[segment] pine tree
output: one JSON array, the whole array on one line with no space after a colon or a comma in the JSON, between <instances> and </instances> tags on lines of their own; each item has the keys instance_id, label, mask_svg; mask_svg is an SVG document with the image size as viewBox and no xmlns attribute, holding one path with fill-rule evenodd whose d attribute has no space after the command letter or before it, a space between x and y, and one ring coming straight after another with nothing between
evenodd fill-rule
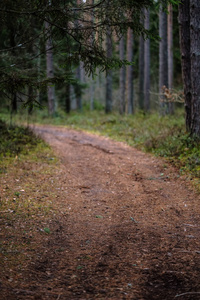
<instances>
[{"instance_id":1,"label":"pine tree","mask_svg":"<svg viewBox=\"0 0 200 300\"><path fill-rule=\"evenodd\" d=\"M190 132L192 119L191 118L192 99L191 86L191 70L190 49L190 42L191 44L190 37L190 0L184 0L179 6L179 13L180 35L180 47L181 51L182 69L182 73L184 88L185 101L186 123L186 128L188 132Z\"/></svg>"},{"instance_id":2,"label":"pine tree","mask_svg":"<svg viewBox=\"0 0 200 300\"><path fill-rule=\"evenodd\" d=\"M147 113L150 109L150 41L151 40L147 39L144 44L144 108ZM145 10L145 27L148 31L150 27L150 14L149 10Z\"/></svg>"},{"instance_id":3,"label":"pine tree","mask_svg":"<svg viewBox=\"0 0 200 300\"><path fill-rule=\"evenodd\" d=\"M169 5L168 8L168 88L170 93L173 87L173 9L172 5ZM174 113L174 107L173 103L169 103L169 113L172 114Z\"/></svg>"},{"instance_id":4,"label":"pine tree","mask_svg":"<svg viewBox=\"0 0 200 300\"><path fill-rule=\"evenodd\" d=\"M46 60L47 78L49 78L50 79L54 77L53 57L53 46L51 32L51 26L49 22L45 21L45 27L47 39L46 40ZM55 113L55 88L52 84L48 84L47 88L48 104L48 111L50 116L53 116ZM49 8L51 5L51 0L49 0Z\"/></svg>"},{"instance_id":5,"label":"pine tree","mask_svg":"<svg viewBox=\"0 0 200 300\"><path fill-rule=\"evenodd\" d=\"M120 114L124 114L125 112L125 92L126 88L125 84L126 78L126 67L124 66L122 66L120 70L120 101L119 110ZM120 40L119 45L120 59L123 60L125 59L125 39L123 35Z\"/></svg>"},{"instance_id":6,"label":"pine tree","mask_svg":"<svg viewBox=\"0 0 200 300\"><path fill-rule=\"evenodd\" d=\"M159 13L159 35L161 39L159 45L159 88L160 102L160 106L161 114L163 115L168 113L168 103L164 102L166 101L164 94L164 89L168 87L168 67L167 38L167 15L165 11L163 11L162 6Z\"/></svg>"},{"instance_id":7,"label":"pine tree","mask_svg":"<svg viewBox=\"0 0 200 300\"><path fill-rule=\"evenodd\" d=\"M61 0L53 1L23 0L19 1L3 0L0 3L0 18L1 38L8 38L8 25L5 20L9 17L13 19L15 29L16 45L10 47L7 42L1 42L1 47L0 58L2 67L0 71L1 80L0 85L1 94L9 98L15 93L18 95L24 93L28 86L32 86L34 90L43 89L47 85L50 94L50 88L58 82L71 81L74 74L74 68L78 65L79 61L83 61L85 70L88 75L93 74L98 67L102 71L106 71L116 68L121 68L122 64L119 60L114 57L108 57L104 48L106 36L106 31L108 27L112 35L120 36L123 33L130 27L134 35L144 34L148 37L149 33L145 31L140 21L140 15L143 8L152 5L152 0L129 1L119 0L106 0L92 3L88 0L77 4L77 1L73 0L65 1ZM29 70L28 61L33 60L32 68L38 69L36 58L40 55L44 55L44 48L37 43L39 37L43 45L46 40L47 61L47 65L50 65L49 61L52 60L52 45L54 48L54 62L56 62L59 55L63 57L60 65L64 66L60 73L60 66L56 65L55 73L53 75L53 63L45 76L44 71L44 64L42 60L40 71L40 79L37 72L33 72L31 77L28 74ZM39 49L34 51L31 57L27 51L28 45L32 42L39 45ZM26 30L31 24L32 19L38 31L33 32L31 36L25 34ZM51 91L49 106L49 113L53 114L55 110L53 102L53 96L54 92ZM92 12L94 12L94 24L87 21ZM11 49L15 51L16 57L10 55ZM92 44L88 42L93 35L95 38ZM27 97L24 96L20 98L27 103ZM44 30L44 24L46 24L46 30ZM33 101L36 101L36 97L33 97ZM75 26L78 22L80 26Z\"/></svg>"},{"instance_id":8,"label":"pine tree","mask_svg":"<svg viewBox=\"0 0 200 300\"><path fill-rule=\"evenodd\" d=\"M144 108L144 40L143 36L140 36L139 45L139 109L143 110ZM144 23L143 19L143 15L141 18L141 22Z\"/></svg>"},{"instance_id":9,"label":"pine tree","mask_svg":"<svg viewBox=\"0 0 200 300\"><path fill-rule=\"evenodd\" d=\"M133 76L133 65L129 65L128 67L127 65L127 113L129 114L133 114L134 108L134 95ZM133 32L131 28L129 28L127 34L127 60L132 63L133 63Z\"/></svg>"},{"instance_id":10,"label":"pine tree","mask_svg":"<svg viewBox=\"0 0 200 300\"><path fill-rule=\"evenodd\" d=\"M198 0L190 0L190 39L191 43L190 47L191 67L191 78L192 100L192 107L191 114L192 112L191 120L192 118L191 129L191 133L194 135L198 136L200 139L200 1Z\"/></svg>"},{"instance_id":11,"label":"pine tree","mask_svg":"<svg viewBox=\"0 0 200 300\"><path fill-rule=\"evenodd\" d=\"M112 71L110 68L106 73L106 98L105 111L106 113L110 113L112 110ZM109 28L110 27L107 27L106 42L106 46L107 58L112 58L112 41L111 32Z\"/></svg>"}]
</instances>

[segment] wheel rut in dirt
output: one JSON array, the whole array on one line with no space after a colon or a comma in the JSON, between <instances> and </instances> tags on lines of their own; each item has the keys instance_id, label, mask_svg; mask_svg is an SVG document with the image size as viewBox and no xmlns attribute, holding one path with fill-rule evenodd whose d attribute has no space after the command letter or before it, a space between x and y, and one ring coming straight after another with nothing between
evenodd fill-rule
<instances>
[{"instance_id":1,"label":"wheel rut in dirt","mask_svg":"<svg viewBox=\"0 0 200 300\"><path fill-rule=\"evenodd\" d=\"M176 296L180 299L198 299L200 267L199 218L199 195L193 191L185 181L178 176L174 169L155 157L145 154L122 143L112 141L108 138L96 136L91 134L59 127L49 126L35 126L34 131L53 147L54 151L61 160L63 166L60 176L60 187L62 194L57 201L62 212L52 224L53 230L51 236L46 240L39 259L32 264L27 272L27 284L29 292L25 295L19 288L17 299L146 299L171 300ZM180 296L183 292L187 296Z\"/></svg>"}]
</instances>

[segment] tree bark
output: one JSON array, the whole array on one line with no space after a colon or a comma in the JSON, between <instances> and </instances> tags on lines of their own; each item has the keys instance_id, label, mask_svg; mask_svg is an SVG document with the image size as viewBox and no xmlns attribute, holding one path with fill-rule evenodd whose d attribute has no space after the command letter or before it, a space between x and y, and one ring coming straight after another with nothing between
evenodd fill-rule
<instances>
[{"instance_id":1,"label":"tree bark","mask_svg":"<svg viewBox=\"0 0 200 300\"><path fill-rule=\"evenodd\" d=\"M144 108L147 113L150 109L150 39L146 39L144 43ZM149 30L150 26L150 15L149 10L145 10L145 29Z\"/></svg>"},{"instance_id":2,"label":"tree bark","mask_svg":"<svg viewBox=\"0 0 200 300\"><path fill-rule=\"evenodd\" d=\"M106 113L110 113L112 110L112 70L108 70L106 73L106 100L105 111ZM106 43L106 45L107 57L110 58L112 57L112 42L111 33L109 29L110 28L107 28Z\"/></svg>"},{"instance_id":3,"label":"tree bark","mask_svg":"<svg viewBox=\"0 0 200 300\"><path fill-rule=\"evenodd\" d=\"M66 86L66 101L65 103L66 113L70 113L71 109L71 88L69 82Z\"/></svg>"},{"instance_id":4,"label":"tree bark","mask_svg":"<svg viewBox=\"0 0 200 300\"><path fill-rule=\"evenodd\" d=\"M15 30L14 26L12 22L12 19L11 21L9 17L8 22L8 27L10 31L10 47L14 48L13 49L12 52L11 52L13 56L17 55L15 53L14 47L16 46L15 37ZM11 101L11 113L17 113L18 106L17 105L17 95L16 91L14 91L12 92Z\"/></svg>"},{"instance_id":5,"label":"tree bark","mask_svg":"<svg viewBox=\"0 0 200 300\"><path fill-rule=\"evenodd\" d=\"M191 108L192 104L191 83L191 70L190 49L190 0L182 0L182 2L179 6L179 15L180 37L180 46L181 52L182 74L184 88L185 102L185 115L186 129L189 133L191 129Z\"/></svg>"},{"instance_id":6,"label":"tree bark","mask_svg":"<svg viewBox=\"0 0 200 300\"><path fill-rule=\"evenodd\" d=\"M81 88L79 84L80 83L82 82L82 69L83 65L81 61L80 61L78 66L76 70L76 77L78 81L78 83L75 90L76 97L77 109L80 111L82 111L82 93ZM77 0L77 7L80 8L81 3L82 5L82 0ZM80 23L77 19L76 23L76 27L78 28Z\"/></svg>"},{"instance_id":7,"label":"tree bark","mask_svg":"<svg viewBox=\"0 0 200 300\"><path fill-rule=\"evenodd\" d=\"M190 0L190 29L191 51L190 55L191 59L191 77L192 97L192 122L191 133L196 136L200 137L200 1L198 0Z\"/></svg>"},{"instance_id":8,"label":"tree bark","mask_svg":"<svg viewBox=\"0 0 200 300\"><path fill-rule=\"evenodd\" d=\"M173 86L173 8L171 4L168 7L168 88L171 93ZM169 113L172 114L174 113L174 103L170 102L169 105Z\"/></svg>"},{"instance_id":9,"label":"tree bark","mask_svg":"<svg viewBox=\"0 0 200 300\"><path fill-rule=\"evenodd\" d=\"M168 87L168 67L167 38L167 16L166 11L165 13L161 7L159 14L159 35L161 39L160 43L159 44L159 85L160 111L162 115L164 115L168 113L168 109L169 105L165 102L166 100L164 94L164 89Z\"/></svg>"},{"instance_id":10,"label":"tree bark","mask_svg":"<svg viewBox=\"0 0 200 300\"><path fill-rule=\"evenodd\" d=\"M94 109L94 96L95 86L94 81L91 75L90 88L90 110L93 111ZM94 26L94 9L92 9L91 14L91 27ZM92 32L91 37L91 45L93 45L95 38L94 32ZM89 0L89 4L93 6L94 6L94 0Z\"/></svg>"},{"instance_id":11,"label":"tree bark","mask_svg":"<svg viewBox=\"0 0 200 300\"><path fill-rule=\"evenodd\" d=\"M134 95L133 76L133 65L129 65L127 68L127 110L128 114L133 114L134 108ZM127 59L129 62L133 62L133 32L131 28L128 29L127 38Z\"/></svg>"},{"instance_id":12,"label":"tree bark","mask_svg":"<svg viewBox=\"0 0 200 300\"><path fill-rule=\"evenodd\" d=\"M50 31L50 25L46 20L45 22L45 29L47 34L46 47L46 64L47 74L47 78L50 79L54 77L53 60L53 48ZM50 116L53 116L55 113L55 90L54 86L51 85L53 84L49 84L47 87L48 106L48 111Z\"/></svg>"},{"instance_id":13,"label":"tree bark","mask_svg":"<svg viewBox=\"0 0 200 300\"><path fill-rule=\"evenodd\" d=\"M141 35L140 37L139 46L139 108L140 110L144 110L144 39Z\"/></svg>"},{"instance_id":14,"label":"tree bark","mask_svg":"<svg viewBox=\"0 0 200 300\"><path fill-rule=\"evenodd\" d=\"M29 104L28 109L28 114L31 115L33 111L34 94L33 88L34 87L30 86L28 88L28 100Z\"/></svg>"},{"instance_id":15,"label":"tree bark","mask_svg":"<svg viewBox=\"0 0 200 300\"><path fill-rule=\"evenodd\" d=\"M79 65L76 70L76 77L78 81L78 84L76 85L75 92L76 97L77 109L80 111L82 111L82 94L80 85L81 81L81 65L79 62Z\"/></svg>"},{"instance_id":16,"label":"tree bark","mask_svg":"<svg viewBox=\"0 0 200 300\"><path fill-rule=\"evenodd\" d=\"M123 66L122 67L120 70L120 101L119 110L120 114L124 114L125 112L125 90L126 74L126 68L127 67ZM120 60L124 60L125 58L125 43L124 36L122 36L120 40L119 44Z\"/></svg>"}]
</instances>

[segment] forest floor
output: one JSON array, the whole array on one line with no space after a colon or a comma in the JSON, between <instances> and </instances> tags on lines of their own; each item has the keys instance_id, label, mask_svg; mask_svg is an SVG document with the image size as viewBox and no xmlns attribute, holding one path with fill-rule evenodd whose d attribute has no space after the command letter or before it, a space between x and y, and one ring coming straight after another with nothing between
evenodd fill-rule
<instances>
[{"instance_id":1,"label":"forest floor","mask_svg":"<svg viewBox=\"0 0 200 300\"><path fill-rule=\"evenodd\" d=\"M18 242L24 240L23 261L20 261L22 253L13 250L4 257L4 268L0 276L0 299L58 299L124 299L143 300L200 299L200 196L178 172L164 161L119 142L87 133L54 126L34 126L34 131L39 134L50 144L61 163L55 166L54 176L47 179L43 190L44 178L40 171L41 166L34 167L21 162L20 173L24 183L37 175L39 179L35 192L37 196L46 199L53 193L55 211L39 223L33 218L24 222L29 224L30 228L37 228L37 234L27 232L19 238ZM1 238L10 243L15 239L17 224L9 223L7 219L7 231L0 231ZM11 189L16 179L10 176L3 179L7 189ZM21 176L18 180L22 188ZM28 175L30 168L33 175ZM24 180L24 172L28 173ZM2 193L7 193L5 188ZM11 260L16 260L11 265Z\"/></svg>"}]
</instances>

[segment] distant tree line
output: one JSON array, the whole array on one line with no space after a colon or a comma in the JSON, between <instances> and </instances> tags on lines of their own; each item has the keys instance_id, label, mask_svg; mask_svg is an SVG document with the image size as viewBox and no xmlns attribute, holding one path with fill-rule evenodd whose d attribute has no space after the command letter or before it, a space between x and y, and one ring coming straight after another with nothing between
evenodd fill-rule
<instances>
[{"instance_id":1,"label":"distant tree line","mask_svg":"<svg viewBox=\"0 0 200 300\"><path fill-rule=\"evenodd\" d=\"M26 103L30 114L34 107L48 102L48 111L50 116L54 116L58 106L62 106L68 114L74 106L81 111L83 106L84 90L90 89L88 98L90 109L94 109L96 97L95 90L97 85L104 85L104 105L106 114L113 110L113 99L117 99L117 109L122 114L126 113L133 114L136 107L145 113L149 112L153 103L150 98L157 93L159 111L162 115L174 112L173 93L174 84L181 85L180 74L180 61L182 61L182 70L185 100L186 122L186 130L194 135L200 136L200 85L198 80L200 73L199 51L200 47L199 28L200 2L196 0L185 0L178 4L178 0L163 1L145 0L97 0L44 0L23 1L2 0L0 4L0 73L1 107L8 105L12 112L16 111L20 102ZM180 29L180 49L178 43L179 27ZM153 87L157 79L157 90ZM102 71L105 76L97 77Z\"/></svg>"}]
</instances>

